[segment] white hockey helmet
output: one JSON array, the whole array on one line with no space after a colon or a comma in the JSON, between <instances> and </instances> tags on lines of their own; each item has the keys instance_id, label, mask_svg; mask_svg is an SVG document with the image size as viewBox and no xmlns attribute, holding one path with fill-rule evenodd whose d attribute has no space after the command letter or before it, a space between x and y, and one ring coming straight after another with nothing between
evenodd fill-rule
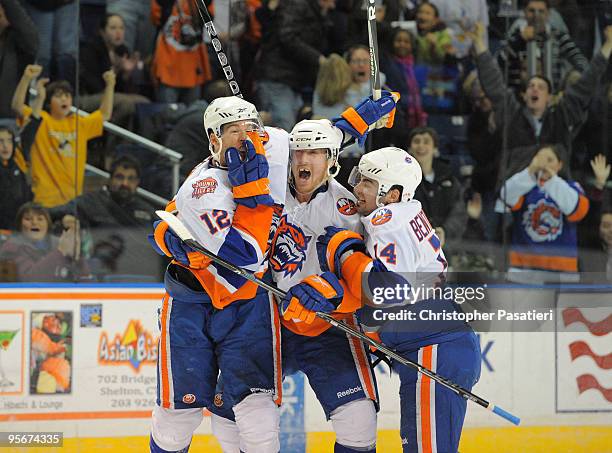
<instances>
[{"instance_id":1,"label":"white hockey helmet","mask_svg":"<svg viewBox=\"0 0 612 453\"><path fill-rule=\"evenodd\" d=\"M335 177L338 173L340 169L338 158L343 139L343 134L341 130L332 125L331 121L324 119L318 120L303 120L296 124L290 133L289 139L290 155L296 150L315 149L327 149L328 169L328 177Z\"/></svg>"},{"instance_id":2,"label":"white hockey helmet","mask_svg":"<svg viewBox=\"0 0 612 453\"><path fill-rule=\"evenodd\" d=\"M385 147L366 154L361 157L358 165L354 167L349 177L349 184L356 187L362 176L378 182L378 192L376 200L376 204L380 207L384 205L381 200L393 186L402 186L402 201L407 201L413 198L415 192L422 179L422 170L417 160L401 148L393 147Z\"/></svg>"},{"instance_id":3,"label":"white hockey helmet","mask_svg":"<svg viewBox=\"0 0 612 453\"><path fill-rule=\"evenodd\" d=\"M220 141L222 133L222 126L226 124L238 121L247 121L252 122L253 130L258 130L263 131L263 126L260 121L256 107L251 103L237 96L228 96L214 99L209 105L205 111L203 117L204 126L207 137L210 139L211 131ZM209 148L214 159L219 161L219 151L215 152L209 139Z\"/></svg>"}]
</instances>

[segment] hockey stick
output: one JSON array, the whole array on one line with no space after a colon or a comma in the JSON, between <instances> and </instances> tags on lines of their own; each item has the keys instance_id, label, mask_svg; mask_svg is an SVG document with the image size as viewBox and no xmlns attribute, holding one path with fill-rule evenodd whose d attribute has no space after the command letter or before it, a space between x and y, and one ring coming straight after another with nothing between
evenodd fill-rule
<instances>
[{"instance_id":1,"label":"hockey stick","mask_svg":"<svg viewBox=\"0 0 612 453\"><path fill-rule=\"evenodd\" d=\"M372 91L373 99L376 100L380 99L381 95L381 86L380 79L377 36L376 17L376 9L375 0L370 0L367 9L368 31L370 59L370 82Z\"/></svg>"},{"instance_id":2,"label":"hockey stick","mask_svg":"<svg viewBox=\"0 0 612 453\"><path fill-rule=\"evenodd\" d=\"M485 400L456 384L442 377L418 363L405 358L359 331L337 320L330 315L317 311L316 316L324 320L333 326L342 330L346 333L361 340L365 343L376 348L398 362L406 366L411 367L454 392L458 395L487 409L516 425L520 423L519 418ZM281 299L285 297L286 293L275 286L263 281L250 272L235 265L217 256L198 243L180 220L174 215L166 211L158 210L156 214L165 221L178 237L186 244L195 250L201 253L216 263L252 282L276 295Z\"/></svg>"},{"instance_id":3,"label":"hockey stick","mask_svg":"<svg viewBox=\"0 0 612 453\"><path fill-rule=\"evenodd\" d=\"M216 53L217 57L231 90L232 94L241 98L243 97L238 84L234 77L234 74L228 60L227 56L223 51L222 45L213 22L213 20L203 0L198 0L201 5L201 9L200 4L195 4L203 23L203 25L211 39L211 43ZM204 11L207 19L206 20L202 12L202 8Z\"/></svg>"}]
</instances>

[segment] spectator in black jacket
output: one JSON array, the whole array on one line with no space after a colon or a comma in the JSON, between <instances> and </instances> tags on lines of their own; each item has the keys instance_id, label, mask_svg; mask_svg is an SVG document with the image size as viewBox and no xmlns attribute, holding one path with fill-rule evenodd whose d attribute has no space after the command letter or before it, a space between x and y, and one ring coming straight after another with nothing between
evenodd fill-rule
<instances>
[{"instance_id":1,"label":"spectator in black jacket","mask_svg":"<svg viewBox=\"0 0 612 453\"><path fill-rule=\"evenodd\" d=\"M4 95L0 97L0 118L13 118L15 115L11 107L11 98L26 66L33 63L39 46L38 33L34 24L21 4L20 0L0 0L0 91Z\"/></svg>"},{"instance_id":2,"label":"spectator in black jacket","mask_svg":"<svg viewBox=\"0 0 612 453\"><path fill-rule=\"evenodd\" d=\"M140 103L149 103L149 99L138 93L145 81L144 64L137 53L133 53L124 43L125 29L122 17L116 14L106 14L100 22L99 32L93 40L82 45L80 49L80 87L81 91L80 106L87 111L93 111L99 107L105 87L102 76L108 69L113 68L116 74L116 83L113 110L112 122L131 129L131 120L135 112L135 104Z\"/></svg>"},{"instance_id":3,"label":"spectator in black jacket","mask_svg":"<svg viewBox=\"0 0 612 453\"><path fill-rule=\"evenodd\" d=\"M423 171L423 179L416 191L414 198L421 202L423 209L430 221L443 246L446 241L461 238L465 229L468 218L461 184L453 174L451 167L444 159L434 158L438 145L438 134L433 128L425 127L418 127L411 130L409 141L409 153L417 159Z\"/></svg>"},{"instance_id":4,"label":"spectator in black jacket","mask_svg":"<svg viewBox=\"0 0 612 453\"><path fill-rule=\"evenodd\" d=\"M259 60L254 75L256 88L258 110L270 112L273 124L290 131L296 121L297 114L303 104L302 90L314 87L320 63L323 62L332 49L333 43L329 36L333 28L328 12L334 8L334 0L287 0L280 3L277 8L264 14L260 13L258 17L266 16L262 22L264 33L262 40ZM267 9L267 2L261 7Z\"/></svg>"},{"instance_id":5,"label":"spectator in black jacket","mask_svg":"<svg viewBox=\"0 0 612 453\"><path fill-rule=\"evenodd\" d=\"M149 228L153 218L154 207L147 202L138 198L136 193L140 180L140 166L136 160L128 156L120 156L111 165L111 172L109 184L98 191L86 193L77 197L66 204L52 208L50 212L54 220L76 212L82 226L94 228L107 227L124 227L145 226Z\"/></svg>"},{"instance_id":6,"label":"spectator in black jacket","mask_svg":"<svg viewBox=\"0 0 612 453\"><path fill-rule=\"evenodd\" d=\"M4 126L0 126L0 229L15 229L16 225L14 223L18 209L22 205L31 200L33 196L23 168L15 160L15 136L13 130Z\"/></svg>"},{"instance_id":7,"label":"spectator in black jacket","mask_svg":"<svg viewBox=\"0 0 612 453\"><path fill-rule=\"evenodd\" d=\"M0 229L19 229L19 224L13 223L20 206L33 199L28 173L30 161L30 150L42 120L40 114L43 106L44 96L38 96L32 104L32 115L20 132L18 141L14 130L9 126L0 126ZM36 87L39 94L44 91L48 79L38 79Z\"/></svg>"},{"instance_id":8,"label":"spectator in black jacket","mask_svg":"<svg viewBox=\"0 0 612 453\"><path fill-rule=\"evenodd\" d=\"M494 151L502 148L501 131L497 126L492 102L485 94L479 82L477 73L473 71L466 79L464 83L464 93L471 103L472 111L467 122L467 148L474 162L474 166L471 178L471 191L481 195L482 209L481 221L485 231L486 239L494 240L497 230L497 217L494 212L494 208L497 197L496 189L500 160L500 154Z\"/></svg>"},{"instance_id":9,"label":"spectator in black jacket","mask_svg":"<svg viewBox=\"0 0 612 453\"><path fill-rule=\"evenodd\" d=\"M571 149L571 142L586 119L586 111L602 75L606 70L612 49L612 26L606 27L606 40L600 51L594 57L577 82L568 88L561 100L551 107L552 93L550 82L541 76L535 76L530 79L523 95L524 104L520 103L513 93L507 91L500 69L487 49L484 39L485 28L479 23L476 27L476 32L470 33L477 56L476 60L481 84L488 98L492 101L496 116L495 120L498 127L508 127L508 148L502 156L499 180L505 180L529 165L540 144L551 143L562 143L567 149Z\"/></svg>"},{"instance_id":10,"label":"spectator in black jacket","mask_svg":"<svg viewBox=\"0 0 612 453\"><path fill-rule=\"evenodd\" d=\"M146 239L147 233L153 220L154 206L137 197L136 193L140 179L140 164L129 156L120 156L111 164L111 176L108 185L97 191L83 194L65 205L54 207L49 211L54 220L61 220L64 225L68 225L77 218L84 228L88 228L93 239L93 248L91 264L91 272L102 280L112 273L131 274L155 277L160 273L159 258L152 250Z\"/></svg>"}]
</instances>

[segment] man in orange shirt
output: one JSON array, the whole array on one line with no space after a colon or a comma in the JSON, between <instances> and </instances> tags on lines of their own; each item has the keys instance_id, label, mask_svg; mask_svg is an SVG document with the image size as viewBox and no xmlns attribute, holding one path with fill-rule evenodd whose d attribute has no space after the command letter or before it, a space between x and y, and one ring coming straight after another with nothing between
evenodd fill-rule
<instances>
[{"instance_id":1,"label":"man in orange shirt","mask_svg":"<svg viewBox=\"0 0 612 453\"><path fill-rule=\"evenodd\" d=\"M115 73L111 70L102 74L106 85L99 110L84 117L72 113L72 87L67 81L57 81L52 83L45 89L44 83L38 83L38 100L44 99L48 90L49 94L48 111L41 111L41 124L35 137L31 152L32 187L34 194L34 200L46 207L52 207L66 203L77 196L82 192L88 140L103 135L103 122L111 119L115 82ZM27 65L13 97L12 106L21 120L26 121L32 113L32 108L24 103L30 82L39 76L43 67L36 65Z\"/></svg>"}]
</instances>

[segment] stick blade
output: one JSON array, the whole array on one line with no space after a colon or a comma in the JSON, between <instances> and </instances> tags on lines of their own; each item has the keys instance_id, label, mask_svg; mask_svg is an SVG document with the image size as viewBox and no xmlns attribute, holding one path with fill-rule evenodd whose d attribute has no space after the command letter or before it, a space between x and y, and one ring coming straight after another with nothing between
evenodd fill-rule
<instances>
[{"instance_id":1,"label":"stick blade","mask_svg":"<svg viewBox=\"0 0 612 453\"><path fill-rule=\"evenodd\" d=\"M166 222L175 234L183 241L194 240L193 236L187 229L184 225L176 216L169 212L162 210L158 210L154 213L161 219Z\"/></svg>"}]
</instances>

